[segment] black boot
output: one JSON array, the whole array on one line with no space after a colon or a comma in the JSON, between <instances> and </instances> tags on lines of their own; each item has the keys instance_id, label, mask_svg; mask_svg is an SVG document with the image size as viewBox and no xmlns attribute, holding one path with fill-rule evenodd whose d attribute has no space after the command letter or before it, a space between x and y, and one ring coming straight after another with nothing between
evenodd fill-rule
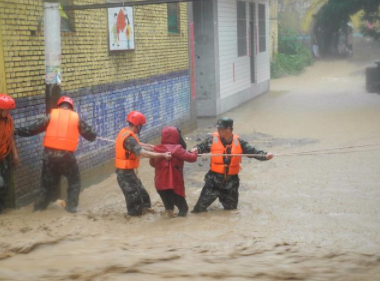
<instances>
[{"instance_id":1,"label":"black boot","mask_svg":"<svg viewBox=\"0 0 380 281\"><path fill-rule=\"evenodd\" d=\"M71 205L66 205L65 210L70 213L76 213L81 211L78 207L70 206Z\"/></svg>"}]
</instances>

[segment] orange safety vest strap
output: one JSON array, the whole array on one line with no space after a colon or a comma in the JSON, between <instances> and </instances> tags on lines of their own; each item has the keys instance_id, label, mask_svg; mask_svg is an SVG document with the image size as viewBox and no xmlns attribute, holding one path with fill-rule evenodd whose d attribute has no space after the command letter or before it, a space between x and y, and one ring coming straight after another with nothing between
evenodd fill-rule
<instances>
[{"instance_id":1,"label":"orange safety vest strap","mask_svg":"<svg viewBox=\"0 0 380 281\"><path fill-rule=\"evenodd\" d=\"M139 140L135 134L127 128L123 128L119 133L116 140L115 153L116 153L115 160L115 164L116 168L123 169L134 169L139 167L139 157L138 157L132 152L125 149L123 145L124 144L124 140L130 136L132 136L137 142L139 145Z\"/></svg>"},{"instance_id":2,"label":"orange safety vest strap","mask_svg":"<svg viewBox=\"0 0 380 281\"><path fill-rule=\"evenodd\" d=\"M56 149L74 152L77 147L79 139L79 117L77 113L70 110L64 109L53 109L50 115L50 120L46 132L43 145L46 147Z\"/></svg>"},{"instance_id":3,"label":"orange safety vest strap","mask_svg":"<svg viewBox=\"0 0 380 281\"><path fill-rule=\"evenodd\" d=\"M232 158L229 165L225 165L223 156L211 156L211 162L210 167L211 171L221 174L226 174L226 169L228 166L228 175L234 175L238 174L241 168L240 167L241 157L235 156L229 157ZM234 134L232 144L225 147L221 142L219 134L216 131L213 135L213 141L211 147L211 154L227 154L227 149L231 146L231 150L230 154L242 154L242 148L239 141L239 137Z\"/></svg>"},{"instance_id":4,"label":"orange safety vest strap","mask_svg":"<svg viewBox=\"0 0 380 281\"><path fill-rule=\"evenodd\" d=\"M7 157L9 153L10 153L12 148L13 134L14 128L13 121L12 117L8 114L6 118L2 118L2 120L0 120L0 161Z\"/></svg>"}]
</instances>

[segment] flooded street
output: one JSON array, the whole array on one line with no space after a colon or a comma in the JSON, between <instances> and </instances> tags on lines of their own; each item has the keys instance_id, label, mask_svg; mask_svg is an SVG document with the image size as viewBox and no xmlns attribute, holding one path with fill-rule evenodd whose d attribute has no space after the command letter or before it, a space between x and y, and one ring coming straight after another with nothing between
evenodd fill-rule
<instances>
[{"instance_id":1,"label":"flooded street","mask_svg":"<svg viewBox=\"0 0 380 281\"><path fill-rule=\"evenodd\" d=\"M223 115L234 119L234 132L254 146L279 155L270 161L262 162L251 159L243 159L240 181L240 193L238 211L224 211L217 200L205 214L189 214L187 218L168 219L163 213L164 209L153 184L154 173L147 160L143 160L139 175L151 197L155 213L150 213L138 218L125 216L125 201L114 174L102 182L83 191L80 198L81 213L69 214L60 206L52 204L45 212L32 213L32 205L0 215L0 280L84 280L88 281L113 280L250 280L332 280L337 281L380 280L380 95L366 93L364 70L366 65L340 61L326 62L320 60L300 76L271 80L271 91ZM185 180L188 205L192 209L198 199L209 164L208 159L200 159L195 163L185 165ZM198 129L186 136L189 148L214 131L215 118L199 120ZM370 145L379 143L379 146L356 148L365 151L329 150L335 148ZM318 151L315 155L291 155L287 153Z\"/></svg>"}]
</instances>

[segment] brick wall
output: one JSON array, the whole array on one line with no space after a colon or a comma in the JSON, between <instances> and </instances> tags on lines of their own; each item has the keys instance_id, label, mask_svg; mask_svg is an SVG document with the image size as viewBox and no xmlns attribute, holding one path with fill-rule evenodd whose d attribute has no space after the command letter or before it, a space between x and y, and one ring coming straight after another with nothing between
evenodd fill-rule
<instances>
[{"instance_id":1,"label":"brick wall","mask_svg":"<svg viewBox=\"0 0 380 281\"><path fill-rule=\"evenodd\" d=\"M0 0L0 16L2 31L3 46L7 88L9 94L16 98L31 95L41 94L44 90L44 43L42 34L37 35L39 21L43 16L43 11L41 1L36 0L32 1L24 0L10 1L4 0ZM34 31L36 35L31 35Z\"/></svg>"},{"instance_id":2,"label":"brick wall","mask_svg":"<svg viewBox=\"0 0 380 281\"><path fill-rule=\"evenodd\" d=\"M183 2L180 6L180 34L173 35L167 33L167 15L166 4L134 7L135 35L135 50L113 54L108 53L107 36L107 9L74 11L76 32L62 33L62 92L75 98L75 108L86 121L95 128L99 136L115 139L118 131L124 126L127 112L131 110L139 110L146 114L148 122L142 133L142 139L146 141L158 137L162 127L169 124L180 126L193 122L189 83L187 13L187 4ZM41 0L0 0L0 17L3 42L6 83L9 94L16 98L17 108L12 114L17 127L27 125L44 116L45 108L44 60L43 9ZM17 144L22 164L15 171L15 185L16 203L39 188L43 134L29 138L17 138ZM102 141L91 143L81 140L76 154L81 172L114 158L113 144ZM83 4L104 3L104 0L77 0L73 4Z\"/></svg>"},{"instance_id":3,"label":"brick wall","mask_svg":"<svg viewBox=\"0 0 380 281\"><path fill-rule=\"evenodd\" d=\"M63 78L62 87L64 91L127 80L134 80L156 75L178 71L188 68L187 3L180 3L180 24L181 32L175 35L167 33L167 9L165 4L159 5L137 6L134 9L135 24L136 50L109 55L107 44L107 9L91 10L80 10L74 12L76 32L62 32L62 72ZM5 67L8 93L15 98L38 95L44 93L44 76L45 72L44 63L43 8L41 0L0 0L0 18L2 31ZM104 0L77 0L74 4L87 4L104 3Z\"/></svg>"},{"instance_id":4,"label":"brick wall","mask_svg":"<svg viewBox=\"0 0 380 281\"><path fill-rule=\"evenodd\" d=\"M0 22L0 93L6 92L5 72L4 58L3 45L2 34L1 29L2 31L1 23L1 19Z\"/></svg>"}]
</instances>

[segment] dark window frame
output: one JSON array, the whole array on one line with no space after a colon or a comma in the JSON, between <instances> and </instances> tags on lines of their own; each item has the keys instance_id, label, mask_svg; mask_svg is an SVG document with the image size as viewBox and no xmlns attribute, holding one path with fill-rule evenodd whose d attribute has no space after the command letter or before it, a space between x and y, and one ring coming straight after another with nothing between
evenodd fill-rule
<instances>
[{"instance_id":1,"label":"dark window frame","mask_svg":"<svg viewBox=\"0 0 380 281\"><path fill-rule=\"evenodd\" d=\"M247 56L248 52L246 51L248 50L247 45L247 10L246 12L247 7L246 2L242 1L237 1L237 41L238 57Z\"/></svg>"},{"instance_id":2,"label":"dark window frame","mask_svg":"<svg viewBox=\"0 0 380 281\"><path fill-rule=\"evenodd\" d=\"M266 5L264 4L259 4L258 11L259 15L258 13L259 34L259 52L266 52L267 50L267 44L266 39L267 41L266 28L267 30L266 23Z\"/></svg>"},{"instance_id":3,"label":"dark window frame","mask_svg":"<svg viewBox=\"0 0 380 281\"><path fill-rule=\"evenodd\" d=\"M68 19L64 18L66 17L61 16L61 32L70 33L75 32L75 17L74 10L69 10L71 11L63 11L68 17ZM73 0L58 0L58 4L59 3L61 7L66 6L73 5Z\"/></svg>"},{"instance_id":4,"label":"dark window frame","mask_svg":"<svg viewBox=\"0 0 380 281\"><path fill-rule=\"evenodd\" d=\"M180 22L180 7L179 2L174 2L176 3L167 3L167 29L169 34L171 34L176 35L181 33ZM174 25L171 25L171 22L170 17L173 17L173 15L170 15L171 11L175 11L174 10L176 11L176 23L175 28L174 30ZM174 9L169 7L175 5L177 7Z\"/></svg>"}]
</instances>

